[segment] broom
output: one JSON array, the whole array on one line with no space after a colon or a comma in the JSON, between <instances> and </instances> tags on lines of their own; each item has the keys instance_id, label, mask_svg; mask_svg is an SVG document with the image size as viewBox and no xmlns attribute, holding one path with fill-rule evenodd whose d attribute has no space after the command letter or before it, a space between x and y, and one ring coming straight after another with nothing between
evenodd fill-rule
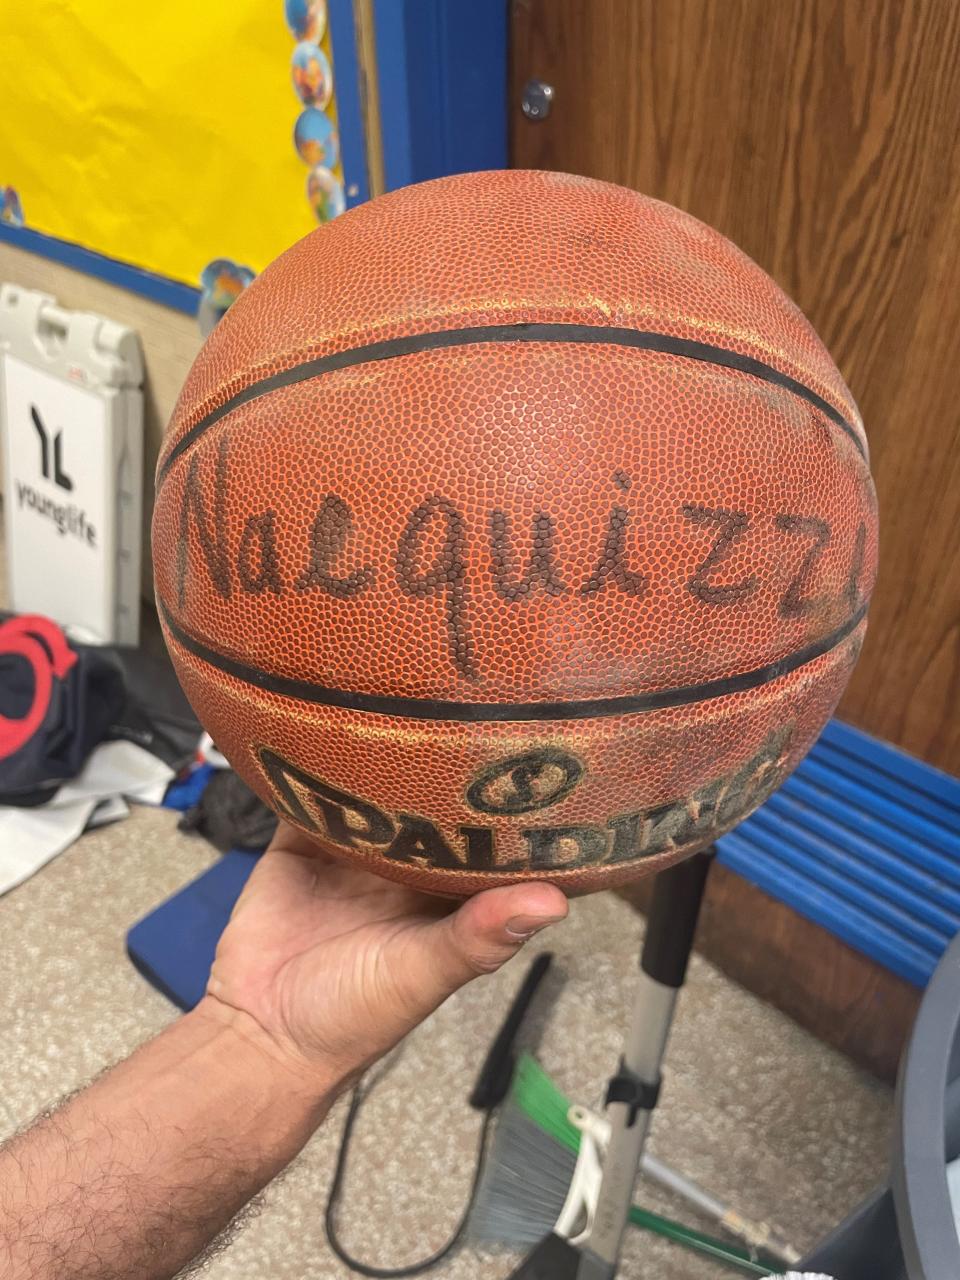
<instances>
[{"instance_id":1,"label":"broom","mask_svg":"<svg viewBox=\"0 0 960 1280\"><path fill-rule=\"evenodd\" d=\"M584 1201L578 1195L577 1181L586 1177L584 1155L595 1160L597 1155L581 1151L585 1133L570 1120L570 1116L591 1117L583 1108L573 1108L536 1060L525 1052L518 1062L489 1152L470 1218L469 1235L478 1242L530 1246L544 1241L544 1251L559 1253L567 1247L564 1237L582 1229ZM762 1224L752 1224L690 1181L650 1155L644 1155L641 1167L646 1177L684 1196L728 1230L748 1241L748 1249L712 1237L634 1205L628 1217L633 1226L661 1235L702 1256L709 1257L744 1275L765 1276L784 1273L778 1262L795 1262L799 1254ZM606 1123L594 1116L595 1127Z\"/></svg>"},{"instance_id":2,"label":"broom","mask_svg":"<svg viewBox=\"0 0 960 1280\"><path fill-rule=\"evenodd\" d=\"M466 1214L447 1243L424 1260L396 1268L373 1267L352 1257L338 1238L337 1220L353 1126L363 1101L383 1073L356 1088L347 1118L326 1208L325 1223L329 1246L346 1266L362 1275L386 1277L412 1276L432 1268L451 1254L469 1234L480 1240L524 1245L538 1241L549 1231L548 1242L569 1250L566 1239L552 1232L574 1178L581 1133L567 1120L567 1112L589 1114L583 1109L571 1108L530 1054L515 1058L514 1045L527 1011L551 963L551 954L542 952L534 960L484 1060L469 1099L470 1106L485 1116L480 1143L480 1157ZM772 1268L759 1265L756 1256L635 1206L630 1219L638 1227L662 1235L705 1256L731 1263L741 1274L769 1276ZM684 1194L701 1190L651 1157L644 1157L644 1170L661 1171L660 1181ZM488 1144L485 1137L493 1111L502 1108L495 1144ZM596 1147L589 1132L583 1139L583 1155ZM559 1272L547 1261L546 1275L556 1280ZM516 1179L521 1179L523 1195L517 1195ZM594 1118L599 1126L607 1122Z\"/></svg>"}]
</instances>

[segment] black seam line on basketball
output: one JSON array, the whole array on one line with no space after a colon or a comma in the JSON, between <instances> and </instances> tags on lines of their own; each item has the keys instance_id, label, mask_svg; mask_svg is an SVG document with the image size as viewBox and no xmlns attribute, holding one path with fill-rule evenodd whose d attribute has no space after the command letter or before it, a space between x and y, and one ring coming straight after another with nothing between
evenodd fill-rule
<instances>
[{"instance_id":1,"label":"black seam line on basketball","mask_svg":"<svg viewBox=\"0 0 960 1280\"><path fill-rule=\"evenodd\" d=\"M493 343L532 342L567 342L577 344L613 345L688 358L741 372L786 389L816 407L849 436L864 457L865 449L855 429L834 406L804 384L757 359L721 347L651 331L560 323L528 323L503 326L485 326L437 331L394 338L307 361L254 382L210 412L184 434L170 452L158 472L157 483L159 487L173 463L208 430L236 408L279 389L341 369L432 350Z\"/></svg>"},{"instance_id":2,"label":"black seam line on basketball","mask_svg":"<svg viewBox=\"0 0 960 1280\"><path fill-rule=\"evenodd\" d=\"M765 666L741 674L677 688L592 700L519 703L475 703L355 693L266 672L215 651L183 630L160 601L166 625L179 644L201 660L231 676L267 692L312 703L389 716L429 720L484 722L588 719L653 711L696 703L760 687L794 671L834 649L855 630L867 613L866 602L841 627L813 644Z\"/></svg>"}]
</instances>

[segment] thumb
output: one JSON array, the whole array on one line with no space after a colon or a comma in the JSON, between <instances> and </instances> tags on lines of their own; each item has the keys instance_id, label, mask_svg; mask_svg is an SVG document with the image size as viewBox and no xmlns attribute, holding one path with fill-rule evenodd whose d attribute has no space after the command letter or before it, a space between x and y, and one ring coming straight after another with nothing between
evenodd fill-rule
<instances>
[{"instance_id":1,"label":"thumb","mask_svg":"<svg viewBox=\"0 0 960 1280\"><path fill-rule=\"evenodd\" d=\"M568 913L567 899L559 889L547 883L525 883L486 891L469 899L454 913L434 922L420 926L411 942L415 953L410 958L412 968L422 975L422 991L433 1008L474 977L495 971L520 950L526 940L546 926L563 920ZM428 997L427 987L433 987Z\"/></svg>"}]
</instances>

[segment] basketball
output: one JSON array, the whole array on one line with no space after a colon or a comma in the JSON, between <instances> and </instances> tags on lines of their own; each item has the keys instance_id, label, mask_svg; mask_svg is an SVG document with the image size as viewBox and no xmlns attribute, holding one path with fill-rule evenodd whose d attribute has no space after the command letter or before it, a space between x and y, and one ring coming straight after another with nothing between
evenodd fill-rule
<instances>
[{"instance_id":1,"label":"basketball","mask_svg":"<svg viewBox=\"0 0 960 1280\"><path fill-rule=\"evenodd\" d=\"M353 209L291 247L245 291L208 338L182 390L159 457L153 539L156 595L168 648L192 706L234 768L266 802L330 854L435 893L458 896L522 879L551 880L570 894L612 887L700 850L755 809L802 759L836 706L863 642L877 559L877 512L863 426L850 392L807 320L764 272L719 233L674 208L613 185L543 171L462 174L403 189Z\"/></svg>"}]
</instances>

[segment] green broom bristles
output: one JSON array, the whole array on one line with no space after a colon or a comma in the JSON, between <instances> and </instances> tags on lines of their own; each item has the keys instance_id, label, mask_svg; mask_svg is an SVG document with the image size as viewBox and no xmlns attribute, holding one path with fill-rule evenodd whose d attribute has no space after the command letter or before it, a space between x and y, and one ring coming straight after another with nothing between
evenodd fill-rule
<instances>
[{"instance_id":1,"label":"green broom bristles","mask_svg":"<svg viewBox=\"0 0 960 1280\"><path fill-rule=\"evenodd\" d=\"M579 1149L582 1133L569 1121L568 1112L571 1104L535 1058L525 1051L520 1057L511 1086L511 1097L530 1118L543 1130L575 1154Z\"/></svg>"},{"instance_id":2,"label":"green broom bristles","mask_svg":"<svg viewBox=\"0 0 960 1280\"><path fill-rule=\"evenodd\" d=\"M568 1119L570 1102L535 1058L527 1052L519 1058L512 1082L509 1100L542 1131L575 1155L579 1149L582 1134ZM733 1267L745 1274L764 1277L784 1274L783 1268L772 1261L760 1261L739 1247L716 1239L686 1226L634 1205L629 1214L632 1225L672 1240L680 1245Z\"/></svg>"}]
</instances>

